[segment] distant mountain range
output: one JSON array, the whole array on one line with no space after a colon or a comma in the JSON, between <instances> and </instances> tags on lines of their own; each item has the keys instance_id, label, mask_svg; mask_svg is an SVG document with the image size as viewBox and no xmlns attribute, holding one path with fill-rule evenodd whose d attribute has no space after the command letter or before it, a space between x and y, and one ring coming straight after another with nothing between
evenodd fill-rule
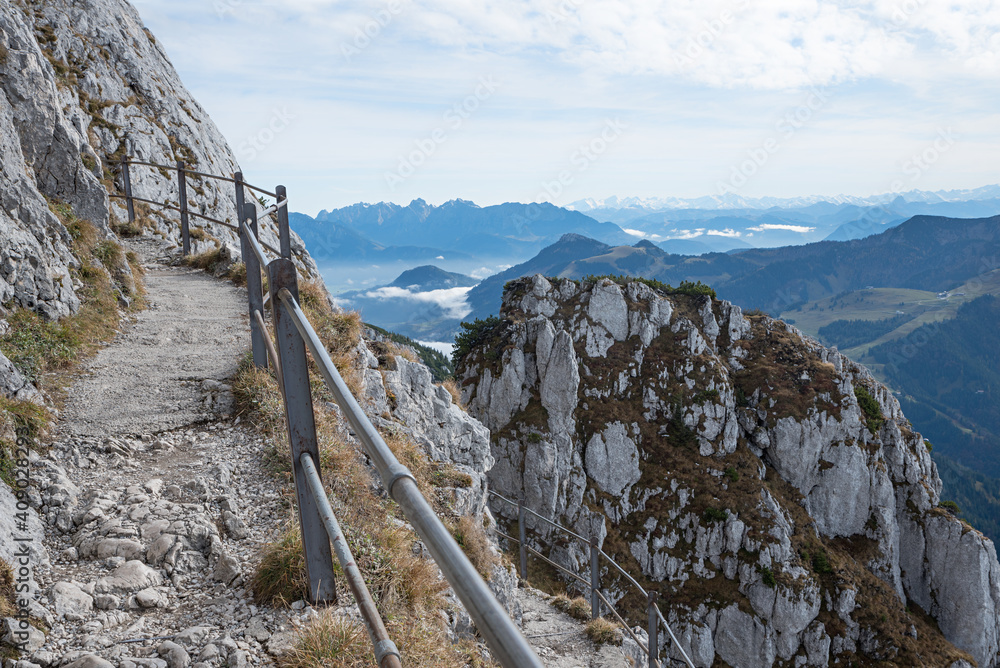
<instances>
[{"instance_id":1,"label":"distant mountain range","mask_svg":"<svg viewBox=\"0 0 1000 668\"><path fill-rule=\"evenodd\" d=\"M430 259L440 255L456 254L484 258L527 258L568 232L583 234L611 243L626 243L631 237L615 224L599 222L583 214L548 204L524 204L512 203L483 207L464 200L453 200L439 206L428 205L424 200L418 199L405 206L389 203L368 204L362 203L331 211L322 211L313 219L298 213L291 222L313 254L324 255L327 248L344 255L353 245L365 256L398 257L402 252Z\"/></svg>"},{"instance_id":2,"label":"distant mountain range","mask_svg":"<svg viewBox=\"0 0 1000 668\"><path fill-rule=\"evenodd\" d=\"M663 198L618 197L614 196L602 199L587 198L573 202L565 208L586 213L598 210L635 210L658 211L670 209L702 209L709 210L732 209L744 209L801 208L820 203L827 203L836 205L847 204L858 206L879 206L898 199L908 203L937 203L1000 199L1000 185L988 185L979 188L935 191L914 190L903 193L887 193L865 197L845 195L823 196L819 195L789 198L767 197L754 198L741 196L734 193L688 198L667 197Z\"/></svg>"},{"instance_id":3,"label":"distant mountain range","mask_svg":"<svg viewBox=\"0 0 1000 668\"><path fill-rule=\"evenodd\" d=\"M733 195L694 198L581 200L564 209L550 204L509 203L483 207L458 198L435 207L418 198L405 206L391 203L359 204L320 213L314 218L298 213L291 214L291 224L318 261L334 260L358 263L465 264L458 268L467 272L471 264L502 260L507 264L526 260L567 233L583 235L611 245L625 245L646 238L672 254L687 255L798 245L824 240L845 241L875 235L918 215L936 215L957 218L985 217L1000 214L1000 185L975 189L932 193L917 191L891 196L868 197L744 198Z\"/></svg>"}]
</instances>

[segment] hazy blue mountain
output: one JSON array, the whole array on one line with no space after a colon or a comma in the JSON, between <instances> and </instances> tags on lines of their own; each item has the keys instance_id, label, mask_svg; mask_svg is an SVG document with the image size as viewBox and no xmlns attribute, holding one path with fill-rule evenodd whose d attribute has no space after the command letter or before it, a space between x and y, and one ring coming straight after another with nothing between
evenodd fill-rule
<instances>
[{"instance_id":1,"label":"hazy blue mountain","mask_svg":"<svg viewBox=\"0 0 1000 668\"><path fill-rule=\"evenodd\" d=\"M340 293L336 298L339 304L347 308L360 311L363 321L414 339L434 341L451 341L457 324L469 311L466 302L466 292L479 282L476 278L443 270L433 265L423 265L403 272L389 284L371 288Z\"/></svg>"},{"instance_id":2,"label":"hazy blue mountain","mask_svg":"<svg viewBox=\"0 0 1000 668\"><path fill-rule=\"evenodd\" d=\"M321 222L304 214L292 212L289 216L290 227L301 237L312 255L320 263L330 260L346 260L354 263L371 262L388 263L398 261L412 262L450 260L467 260L472 258L468 254L453 250L417 245L405 245L381 243L346 225L330 221Z\"/></svg>"},{"instance_id":3,"label":"hazy blue mountain","mask_svg":"<svg viewBox=\"0 0 1000 668\"><path fill-rule=\"evenodd\" d=\"M901 287L933 291L947 290L981 273L990 262L1000 262L1000 216L982 219L957 219L921 215L879 234L862 239L840 242L828 241L770 249L750 249L734 254L715 253L693 257L669 254L649 242L613 247L569 234L528 261L483 281L468 294L473 317L484 317L498 310L504 281L538 272L548 275L577 278L590 274L622 274L652 278L675 285L684 280L701 281L712 285L720 296L748 309L759 308L776 314L797 304L868 286Z\"/></svg>"},{"instance_id":4,"label":"hazy blue mountain","mask_svg":"<svg viewBox=\"0 0 1000 668\"><path fill-rule=\"evenodd\" d=\"M382 245L431 247L460 252L486 258L528 258L566 233L582 234L609 243L626 243L631 238L615 224L599 222L583 214L547 204L526 204L512 203L483 207L464 200L453 200L439 206L432 206L419 198L406 206L389 203L358 204L332 211L322 211L315 221L344 226Z\"/></svg>"},{"instance_id":5,"label":"hazy blue mountain","mask_svg":"<svg viewBox=\"0 0 1000 668\"><path fill-rule=\"evenodd\" d=\"M459 287L470 287L479 283L478 279L458 273L445 271L434 265L424 265L403 272L388 286L404 288L416 291L426 291Z\"/></svg>"}]
</instances>

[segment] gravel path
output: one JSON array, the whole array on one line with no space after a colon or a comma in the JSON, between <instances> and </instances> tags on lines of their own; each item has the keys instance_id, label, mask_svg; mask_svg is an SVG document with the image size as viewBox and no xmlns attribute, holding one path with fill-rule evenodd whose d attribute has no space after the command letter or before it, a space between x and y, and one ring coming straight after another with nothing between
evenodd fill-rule
<instances>
[{"instance_id":1,"label":"gravel path","mask_svg":"<svg viewBox=\"0 0 1000 668\"><path fill-rule=\"evenodd\" d=\"M275 477L264 469L265 440L231 418L232 394L227 383L249 342L244 292L201 271L169 266L170 252L150 239L130 243L146 263L149 308L123 324L121 333L91 360L68 394L49 455L34 462L33 473L40 491L33 503L47 522L46 546L51 564L35 571L45 605L35 611L52 629L33 641L27 665L81 668L199 668L273 665L275 657L290 648L294 627L317 613L301 601L289 610L253 606L247 582L264 544L279 535L288 506Z\"/></svg>"},{"instance_id":2,"label":"gravel path","mask_svg":"<svg viewBox=\"0 0 1000 668\"><path fill-rule=\"evenodd\" d=\"M199 270L158 264L147 264L148 309L140 312L112 343L85 365L85 374L74 386L60 422L60 434L77 437L134 436L163 432L212 418L211 406L205 406L202 384L207 380L222 381L234 374L240 356L250 343L244 292ZM149 241L134 243L132 247L147 257L164 257Z\"/></svg>"},{"instance_id":3,"label":"gravel path","mask_svg":"<svg viewBox=\"0 0 1000 668\"><path fill-rule=\"evenodd\" d=\"M523 613L523 632L536 651L546 668L629 668L630 664L619 647L608 645L595 646L584 633L585 625L554 607L548 601L550 597L536 589L522 588L518 590L518 599L521 604Z\"/></svg>"},{"instance_id":4,"label":"gravel path","mask_svg":"<svg viewBox=\"0 0 1000 668\"><path fill-rule=\"evenodd\" d=\"M43 596L32 612L49 626L48 635L36 634L18 668L238 668L269 666L292 646L295 628L313 618L318 612L300 600L288 608L255 607L247 583L264 545L281 534L281 519L289 516L289 499L267 467L265 440L233 419L230 379L249 342L244 291L199 271L170 266L171 251L151 239L129 242L146 264L149 308L123 324L120 334L90 362L69 392L49 454L32 462L36 486L31 503L47 523L45 545L51 562L34 573ZM545 665L554 668L623 668L628 665L619 647L593 645L583 632L584 625L552 607L540 591L517 590L524 613L524 630ZM337 613L357 617L356 606L344 606Z\"/></svg>"}]
</instances>

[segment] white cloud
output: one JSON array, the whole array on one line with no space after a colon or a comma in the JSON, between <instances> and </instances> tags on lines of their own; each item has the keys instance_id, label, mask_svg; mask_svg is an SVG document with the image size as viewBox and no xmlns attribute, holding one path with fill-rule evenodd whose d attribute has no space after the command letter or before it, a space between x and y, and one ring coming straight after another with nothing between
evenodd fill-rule
<instances>
[{"instance_id":1,"label":"white cloud","mask_svg":"<svg viewBox=\"0 0 1000 668\"><path fill-rule=\"evenodd\" d=\"M366 292L361 295L366 298L383 300L400 299L411 301L436 304L442 308L448 317L462 319L473 311L467 303L466 294L472 287L462 287L421 292L414 292L406 288L388 286Z\"/></svg>"},{"instance_id":2,"label":"white cloud","mask_svg":"<svg viewBox=\"0 0 1000 668\"><path fill-rule=\"evenodd\" d=\"M733 238L739 238L743 234L739 231L727 228L723 230L707 230L705 235L712 236L717 236Z\"/></svg>"},{"instance_id":3,"label":"white cloud","mask_svg":"<svg viewBox=\"0 0 1000 668\"><path fill-rule=\"evenodd\" d=\"M454 343L427 341L417 340L418 343L441 353L448 357L450 357L454 349Z\"/></svg>"},{"instance_id":4,"label":"white cloud","mask_svg":"<svg viewBox=\"0 0 1000 668\"><path fill-rule=\"evenodd\" d=\"M692 230L677 230L666 239L671 240L677 239L684 240L693 239L703 235L705 232L705 228L699 228Z\"/></svg>"},{"instance_id":5,"label":"white cloud","mask_svg":"<svg viewBox=\"0 0 1000 668\"><path fill-rule=\"evenodd\" d=\"M755 232L761 232L771 230L781 230L802 233L806 233L814 231L815 227L793 225L787 224L760 224L762 225L747 228L747 230Z\"/></svg>"},{"instance_id":6,"label":"white cloud","mask_svg":"<svg viewBox=\"0 0 1000 668\"><path fill-rule=\"evenodd\" d=\"M644 238L648 235L646 233L640 230L627 228L621 228L625 233L637 237Z\"/></svg>"}]
</instances>

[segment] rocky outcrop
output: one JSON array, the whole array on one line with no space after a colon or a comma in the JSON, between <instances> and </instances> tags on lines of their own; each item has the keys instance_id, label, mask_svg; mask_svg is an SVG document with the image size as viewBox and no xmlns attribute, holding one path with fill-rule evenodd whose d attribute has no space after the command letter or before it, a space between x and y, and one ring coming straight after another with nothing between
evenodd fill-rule
<instances>
[{"instance_id":1,"label":"rocky outcrop","mask_svg":"<svg viewBox=\"0 0 1000 668\"><path fill-rule=\"evenodd\" d=\"M854 660L943 665L974 659L981 666L1000 666L998 565L992 541L937 506L942 485L924 442L904 417L896 400L866 369L806 338L784 323L762 316L746 317L739 308L694 290L669 290L637 280L577 282L533 277L507 284L501 326L483 334L459 369L463 399L491 431L495 466L489 476L493 488L586 535L597 535L604 549L670 602L669 617L695 665L764 666L779 660L807 666ZM584 554L556 546L549 554L575 568L587 562ZM620 599L628 589L607 572L608 594Z\"/></svg>"},{"instance_id":2,"label":"rocky outcrop","mask_svg":"<svg viewBox=\"0 0 1000 668\"><path fill-rule=\"evenodd\" d=\"M124 0L63 1L26 4L0 0L0 189L0 322L10 308L29 308L53 319L74 313L81 303L76 291L81 285L71 273L80 263L72 254L70 232L52 211L52 206L93 223L104 237L113 238L113 223L127 218L121 201L107 196L119 191L116 161L123 156L172 166L179 160L200 171L227 176L240 169L230 148L208 115L183 86L161 47L144 27L136 10ZM190 176L188 190L191 210L230 223L236 219L232 184ZM132 168L133 193L158 202L177 203L176 173L144 167ZM226 227L195 219L191 226L203 230L192 243L194 253L225 245L229 257L239 257L238 237ZM175 213L140 208L144 224L164 238L179 243L179 227ZM319 273L298 237L293 234L293 252L307 276ZM9 396L19 392L18 380L0 359L0 390ZM277 247L275 226L265 221L262 238Z\"/></svg>"}]
</instances>

